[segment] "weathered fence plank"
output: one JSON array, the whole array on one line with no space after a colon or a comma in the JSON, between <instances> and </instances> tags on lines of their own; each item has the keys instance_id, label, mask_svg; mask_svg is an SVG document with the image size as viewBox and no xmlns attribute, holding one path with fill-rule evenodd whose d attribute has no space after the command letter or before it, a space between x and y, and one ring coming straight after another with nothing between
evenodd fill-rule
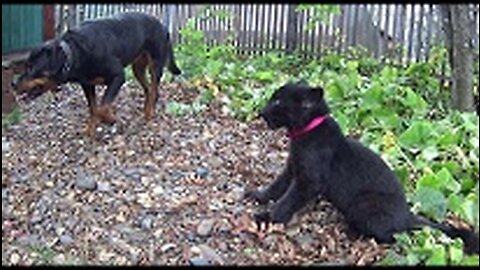
<instances>
[{"instance_id":1,"label":"weathered fence plank","mask_svg":"<svg viewBox=\"0 0 480 270\"><path fill-rule=\"evenodd\" d=\"M83 21L111 16L120 12L137 11L152 14L167 25L171 32L173 43L182 42L179 30L184 27L188 19L201 14L205 15L204 8L210 6L210 12L227 11L233 14L232 18L207 17L195 20L195 28L204 31L207 44L211 45L225 42L229 36L233 34L232 44L237 48L238 52L248 54L257 53L262 54L267 51L280 50L291 52L297 49L309 56L321 56L327 48L339 53L345 53L348 47L361 45L378 57L389 57L402 63L427 60L430 55L432 47L440 44L443 33L438 5L432 4L354 4L342 5L340 14L328 18L325 23L317 23L311 30L305 30L309 19L314 14L312 10L296 11L296 4L275 4L214 4L210 5L200 4L189 5L185 4L77 4L55 5L55 30L57 35L77 26ZM470 4L473 33L472 47L478 48L479 40L478 15L478 4Z\"/></svg>"}]
</instances>

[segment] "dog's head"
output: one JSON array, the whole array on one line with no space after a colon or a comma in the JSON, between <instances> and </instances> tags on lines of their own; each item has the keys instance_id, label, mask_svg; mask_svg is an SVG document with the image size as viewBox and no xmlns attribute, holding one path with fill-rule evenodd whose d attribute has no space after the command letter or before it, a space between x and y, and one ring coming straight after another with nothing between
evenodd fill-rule
<instances>
[{"instance_id":1,"label":"dog's head","mask_svg":"<svg viewBox=\"0 0 480 270\"><path fill-rule=\"evenodd\" d=\"M53 40L47 42L40 46L32 50L25 64L25 70L12 84L12 85L22 100L32 100L48 91L56 91L59 84L59 80L58 77L65 63L66 59L65 53L63 51L58 40Z\"/></svg>"},{"instance_id":2,"label":"dog's head","mask_svg":"<svg viewBox=\"0 0 480 270\"><path fill-rule=\"evenodd\" d=\"M259 115L264 118L268 125L272 129L276 129L281 127L285 127L290 130L297 129L306 125L315 117L320 115L324 115L328 113L329 109L324 100L323 96L324 92L322 88L318 87L311 87L303 82L297 83L289 83L277 89Z\"/></svg>"}]
</instances>

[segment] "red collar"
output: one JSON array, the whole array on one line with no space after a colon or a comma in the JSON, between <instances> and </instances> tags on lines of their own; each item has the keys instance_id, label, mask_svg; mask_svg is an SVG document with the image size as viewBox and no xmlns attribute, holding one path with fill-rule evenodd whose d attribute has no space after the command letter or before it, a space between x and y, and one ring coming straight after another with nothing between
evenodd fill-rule
<instances>
[{"instance_id":1,"label":"red collar","mask_svg":"<svg viewBox=\"0 0 480 270\"><path fill-rule=\"evenodd\" d=\"M317 127L322 124L327 117L327 115L321 115L323 116L318 116L316 117L312 120L304 127L300 129L287 131L289 132L287 134L290 139L294 139L307 133L311 131Z\"/></svg>"}]
</instances>

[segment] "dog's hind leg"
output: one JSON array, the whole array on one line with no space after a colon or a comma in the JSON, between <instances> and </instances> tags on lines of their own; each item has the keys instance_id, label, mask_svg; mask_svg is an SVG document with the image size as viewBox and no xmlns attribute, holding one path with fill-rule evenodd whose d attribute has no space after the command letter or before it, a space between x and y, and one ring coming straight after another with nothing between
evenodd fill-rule
<instances>
[{"instance_id":1,"label":"dog's hind leg","mask_svg":"<svg viewBox=\"0 0 480 270\"><path fill-rule=\"evenodd\" d=\"M142 52L134 61L132 64L132 70L135 77L144 91L145 95L147 95L149 90L149 87L146 78L146 70L148 63L149 59L147 58L149 57L147 52Z\"/></svg>"},{"instance_id":2,"label":"dog's hind leg","mask_svg":"<svg viewBox=\"0 0 480 270\"><path fill-rule=\"evenodd\" d=\"M151 97L151 90L147 82L146 76L146 72L147 66L150 70L151 58L148 52L142 52L135 60L132 64L132 69L133 73L137 80L140 84L143 90L145 95L144 112L145 118L147 121L152 118L153 114L152 102L150 101Z\"/></svg>"},{"instance_id":3,"label":"dog's hind leg","mask_svg":"<svg viewBox=\"0 0 480 270\"><path fill-rule=\"evenodd\" d=\"M151 79L151 83L150 88L146 96L145 107L145 118L148 122L154 116L155 106L156 102L158 98L158 87L159 81L162 75L161 73L159 74L158 70L159 66L157 61L152 58L152 55L147 53L147 60L148 58L147 64L149 72Z\"/></svg>"}]
</instances>

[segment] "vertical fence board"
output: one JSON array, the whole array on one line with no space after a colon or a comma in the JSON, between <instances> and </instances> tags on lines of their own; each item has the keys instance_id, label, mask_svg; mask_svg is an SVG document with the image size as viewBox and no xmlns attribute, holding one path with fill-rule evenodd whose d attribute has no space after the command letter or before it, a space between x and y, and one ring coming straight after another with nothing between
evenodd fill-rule
<instances>
[{"instance_id":1,"label":"vertical fence board","mask_svg":"<svg viewBox=\"0 0 480 270\"><path fill-rule=\"evenodd\" d=\"M137 11L151 14L165 23L170 30L173 42L182 42L179 30L184 27L189 18L199 15L206 7L211 6L210 14L222 11L233 14L233 17L212 16L195 20L194 28L205 32L205 42L209 45L219 44L228 40L233 35L232 43L239 53L254 54L263 54L268 51L284 51L291 52L297 48L307 57L322 55L328 49L344 54L350 46L367 46L378 57L395 59L402 63L426 61L430 56L432 47L439 45L442 39L441 19L437 4L350 4L342 5L340 14L328 17L327 23L318 23L306 31L309 19L314 15L313 10L296 11L296 5L292 4L263 3L257 4L197 4L193 5L177 4L59 4L55 5L55 30L57 35L77 26L83 21L111 16L125 11ZM473 37L472 46L478 49L478 4L470 4ZM171 8L170 20L166 19L167 14L166 9Z\"/></svg>"}]
</instances>

